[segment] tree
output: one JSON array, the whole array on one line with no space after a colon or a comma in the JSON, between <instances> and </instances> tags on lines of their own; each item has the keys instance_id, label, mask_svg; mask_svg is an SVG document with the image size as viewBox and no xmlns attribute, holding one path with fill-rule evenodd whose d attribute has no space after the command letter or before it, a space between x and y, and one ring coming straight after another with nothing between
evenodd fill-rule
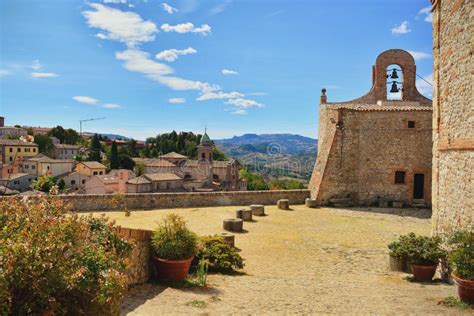
<instances>
[{"instance_id":1,"label":"tree","mask_svg":"<svg viewBox=\"0 0 474 316\"><path fill-rule=\"evenodd\" d=\"M47 154L52 150L53 146L52 140L47 136L45 135L37 135L33 137L35 142L38 146L38 149L40 153Z\"/></svg>"},{"instance_id":2,"label":"tree","mask_svg":"<svg viewBox=\"0 0 474 316\"><path fill-rule=\"evenodd\" d=\"M81 139L80 135L74 130L69 128L70 129L65 129L61 126L56 126L49 131L47 135L49 136L53 136L59 139L60 142L64 144L77 144Z\"/></svg>"},{"instance_id":3,"label":"tree","mask_svg":"<svg viewBox=\"0 0 474 316\"><path fill-rule=\"evenodd\" d=\"M120 160L119 158L117 145L115 141L113 141L111 146L110 159L110 169L118 169L120 166Z\"/></svg>"},{"instance_id":4,"label":"tree","mask_svg":"<svg viewBox=\"0 0 474 316\"><path fill-rule=\"evenodd\" d=\"M130 156L122 154L122 155L118 156L120 157L120 168L124 169L133 170L135 165L135 162Z\"/></svg>"},{"instance_id":5,"label":"tree","mask_svg":"<svg viewBox=\"0 0 474 316\"><path fill-rule=\"evenodd\" d=\"M143 163L136 163L134 169L134 173L135 171L136 176L140 176L144 174L145 172L145 167Z\"/></svg>"},{"instance_id":6,"label":"tree","mask_svg":"<svg viewBox=\"0 0 474 316\"><path fill-rule=\"evenodd\" d=\"M48 193L50 192L51 188L55 185L55 181L53 177L46 175L44 175L34 180L32 184L33 189Z\"/></svg>"},{"instance_id":7,"label":"tree","mask_svg":"<svg viewBox=\"0 0 474 316\"><path fill-rule=\"evenodd\" d=\"M99 138L97 134L94 134L94 135L89 146L89 155L88 160L90 161L94 161L101 162L102 159L101 158L102 146L99 140Z\"/></svg>"},{"instance_id":8,"label":"tree","mask_svg":"<svg viewBox=\"0 0 474 316\"><path fill-rule=\"evenodd\" d=\"M268 190L269 186L261 175L254 173L251 172L244 168L243 167L240 171L240 177L246 180L247 180L248 184L247 187L249 191L256 190Z\"/></svg>"},{"instance_id":9,"label":"tree","mask_svg":"<svg viewBox=\"0 0 474 316\"><path fill-rule=\"evenodd\" d=\"M64 179L61 178L57 183L58 190L61 192L62 191L65 189L65 183Z\"/></svg>"}]
</instances>

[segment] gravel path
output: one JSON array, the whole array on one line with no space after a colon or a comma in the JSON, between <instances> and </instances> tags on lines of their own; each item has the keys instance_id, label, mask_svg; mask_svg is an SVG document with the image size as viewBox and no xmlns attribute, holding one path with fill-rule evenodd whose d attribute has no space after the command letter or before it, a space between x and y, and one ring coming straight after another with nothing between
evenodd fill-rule
<instances>
[{"instance_id":1,"label":"gravel path","mask_svg":"<svg viewBox=\"0 0 474 316\"><path fill-rule=\"evenodd\" d=\"M163 315L186 314L214 315L229 314L247 315L276 314L435 314L464 314L469 312L437 305L439 301L456 293L454 286L439 283L425 284L412 283L405 280L406 274L387 271L386 244L398 236L412 231L423 234L430 234L430 211L410 210L357 209L346 210L325 208L311 209L298 205L291 211L278 210L274 207L266 207L267 217L255 217L255 222L244 222L245 233L236 235L236 246L241 249L241 254L246 260L245 275L209 275L207 288L177 289L149 284L138 286L131 290L123 305L123 315ZM212 234L221 232L222 219L234 216L236 207L216 207L195 209L177 209L171 211L184 216L190 228L200 234ZM170 211L158 210L152 211L133 212L128 219L120 212L108 212L108 216L124 226L131 227L155 228L157 221Z\"/></svg>"}]
</instances>

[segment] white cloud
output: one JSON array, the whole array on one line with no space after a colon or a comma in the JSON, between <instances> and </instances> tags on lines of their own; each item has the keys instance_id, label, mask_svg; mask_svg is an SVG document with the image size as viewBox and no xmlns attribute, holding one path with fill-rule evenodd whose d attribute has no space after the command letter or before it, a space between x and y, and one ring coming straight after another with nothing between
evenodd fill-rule
<instances>
[{"instance_id":1,"label":"white cloud","mask_svg":"<svg viewBox=\"0 0 474 316\"><path fill-rule=\"evenodd\" d=\"M108 104L105 104L101 107L108 109L116 109L121 107L120 105L111 103L106 103Z\"/></svg>"},{"instance_id":2,"label":"white cloud","mask_svg":"<svg viewBox=\"0 0 474 316\"><path fill-rule=\"evenodd\" d=\"M238 75L238 72L233 70L223 69L222 72L223 75Z\"/></svg>"},{"instance_id":3,"label":"white cloud","mask_svg":"<svg viewBox=\"0 0 474 316\"><path fill-rule=\"evenodd\" d=\"M430 58L432 55L424 52L412 51L408 50L408 52L412 55L415 60L426 59L426 58Z\"/></svg>"},{"instance_id":4,"label":"white cloud","mask_svg":"<svg viewBox=\"0 0 474 316\"><path fill-rule=\"evenodd\" d=\"M165 11L169 14L171 15L172 14L175 12L177 12L179 11L175 8L171 6L166 3L162 3L162 6Z\"/></svg>"},{"instance_id":5,"label":"white cloud","mask_svg":"<svg viewBox=\"0 0 474 316\"><path fill-rule=\"evenodd\" d=\"M403 21L400 25L395 27L391 29L392 34L400 35L401 34L405 34L411 32L411 29L409 29L409 22L407 21Z\"/></svg>"},{"instance_id":6,"label":"white cloud","mask_svg":"<svg viewBox=\"0 0 474 316\"><path fill-rule=\"evenodd\" d=\"M93 3L89 5L96 11L84 11L82 12L87 21L88 27L98 28L106 32L106 34L100 33L95 36L104 39L116 40L127 44L128 47L133 47L140 43L152 41L155 39L155 33L158 32L156 25L150 21L145 21L137 14L133 12L126 12L105 6L101 4Z\"/></svg>"},{"instance_id":7,"label":"white cloud","mask_svg":"<svg viewBox=\"0 0 474 316\"><path fill-rule=\"evenodd\" d=\"M177 77L169 77L164 75L173 74L174 70L166 64L158 63L148 58L149 54L140 50L130 49L125 51L116 53L116 58L125 62L124 66L127 70L144 74L147 78L157 81L166 86L174 90L197 90L202 92L217 91L222 89L218 86L203 82L189 80Z\"/></svg>"},{"instance_id":8,"label":"white cloud","mask_svg":"<svg viewBox=\"0 0 474 316\"><path fill-rule=\"evenodd\" d=\"M103 0L103 4L104 3L108 4L106 3L119 4L123 4L127 3L127 0Z\"/></svg>"},{"instance_id":9,"label":"white cloud","mask_svg":"<svg viewBox=\"0 0 474 316\"><path fill-rule=\"evenodd\" d=\"M168 102L174 104L178 104L185 103L186 101L186 99L184 98L170 98L169 100L168 98Z\"/></svg>"},{"instance_id":10,"label":"white cloud","mask_svg":"<svg viewBox=\"0 0 474 316\"><path fill-rule=\"evenodd\" d=\"M223 1L219 4L213 7L209 12L210 15L215 15L220 13L224 11L227 7L229 5L232 3L232 0L226 0L224 1Z\"/></svg>"},{"instance_id":11,"label":"white cloud","mask_svg":"<svg viewBox=\"0 0 474 316\"><path fill-rule=\"evenodd\" d=\"M247 113L248 112L244 109L240 108L236 108L232 110L231 113L231 114L240 115L246 115Z\"/></svg>"},{"instance_id":12,"label":"white cloud","mask_svg":"<svg viewBox=\"0 0 474 316\"><path fill-rule=\"evenodd\" d=\"M213 99L228 99L239 98L244 97L244 95L238 92L235 92L225 93L221 91L217 92L208 92L200 96L195 100L201 101Z\"/></svg>"},{"instance_id":13,"label":"white cloud","mask_svg":"<svg viewBox=\"0 0 474 316\"><path fill-rule=\"evenodd\" d=\"M11 73L11 71L4 69L0 69L0 77L8 75L12 74Z\"/></svg>"},{"instance_id":14,"label":"white cloud","mask_svg":"<svg viewBox=\"0 0 474 316\"><path fill-rule=\"evenodd\" d=\"M194 54L198 52L194 49L195 48L189 47L188 48L181 50L173 49L161 51L160 53L156 54L155 58L161 60L165 60L169 62L173 62L173 61L177 60L179 55L183 55Z\"/></svg>"},{"instance_id":15,"label":"white cloud","mask_svg":"<svg viewBox=\"0 0 474 316\"><path fill-rule=\"evenodd\" d=\"M166 24L161 25L161 29L165 32L190 33L189 32L193 33L197 33L203 35L207 35L211 32L211 28L208 24L204 24L199 27L195 27L193 23L187 22L189 23L178 24L173 26L169 24L165 23Z\"/></svg>"},{"instance_id":16,"label":"white cloud","mask_svg":"<svg viewBox=\"0 0 474 316\"><path fill-rule=\"evenodd\" d=\"M433 75L432 73L422 77L424 80L417 78L416 82L416 86L419 92L426 96L431 98L432 97L432 93L433 87L432 88L433 80ZM430 84L427 83L429 82Z\"/></svg>"},{"instance_id":17,"label":"white cloud","mask_svg":"<svg viewBox=\"0 0 474 316\"><path fill-rule=\"evenodd\" d=\"M34 60L31 65L30 68L37 71L41 70L43 67L43 65L38 61L40 60Z\"/></svg>"},{"instance_id":18,"label":"white cloud","mask_svg":"<svg viewBox=\"0 0 474 316\"><path fill-rule=\"evenodd\" d=\"M73 96L75 97L71 97L76 101L81 103L92 104L97 104L98 100L87 96Z\"/></svg>"},{"instance_id":19,"label":"white cloud","mask_svg":"<svg viewBox=\"0 0 474 316\"><path fill-rule=\"evenodd\" d=\"M171 74L174 72L168 65L156 62L148 58L149 54L139 50L130 49L120 52L116 52L116 58L125 62L124 67L128 70L141 73L151 79L156 80L161 76Z\"/></svg>"},{"instance_id":20,"label":"white cloud","mask_svg":"<svg viewBox=\"0 0 474 316\"><path fill-rule=\"evenodd\" d=\"M31 75L32 78L49 78L58 77L58 74L49 72L32 72Z\"/></svg>"},{"instance_id":21,"label":"white cloud","mask_svg":"<svg viewBox=\"0 0 474 316\"><path fill-rule=\"evenodd\" d=\"M234 99L230 99L224 103L234 105L241 108L262 107L264 106L264 105L253 100L241 98L238 98Z\"/></svg>"},{"instance_id":22,"label":"white cloud","mask_svg":"<svg viewBox=\"0 0 474 316\"><path fill-rule=\"evenodd\" d=\"M163 76L165 77L158 77L158 81L164 85L174 90L196 90L200 91L204 93L212 91L217 91L222 89L217 85L212 85L208 83L197 81L190 80L177 77L169 77Z\"/></svg>"},{"instance_id":23,"label":"white cloud","mask_svg":"<svg viewBox=\"0 0 474 316\"><path fill-rule=\"evenodd\" d=\"M431 11L431 6L429 6L424 8L419 11L418 15L424 15L424 21L431 23L432 23L433 19Z\"/></svg>"}]
</instances>

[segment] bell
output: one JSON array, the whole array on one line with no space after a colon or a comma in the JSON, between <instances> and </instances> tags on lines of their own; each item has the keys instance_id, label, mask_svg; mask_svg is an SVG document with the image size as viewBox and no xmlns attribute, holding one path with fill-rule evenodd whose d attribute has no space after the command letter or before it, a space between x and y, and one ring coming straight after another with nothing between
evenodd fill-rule
<instances>
[{"instance_id":1,"label":"bell","mask_svg":"<svg viewBox=\"0 0 474 316\"><path fill-rule=\"evenodd\" d=\"M392 84L390 91L390 93L398 93L399 91L398 87L395 81L393 81Z\"/></svg>"},{"instance_id":2,"label":"bell","mask_svg":"<svg viewBox=\"0 0 474 316\"><path fill-rule=\"evenodd\" d=\"M394 69L393 68L392 73L390 77L391 79L395 79L399 78L397 72L397 71L398 70Z\"/></svg>"}]
</instances>

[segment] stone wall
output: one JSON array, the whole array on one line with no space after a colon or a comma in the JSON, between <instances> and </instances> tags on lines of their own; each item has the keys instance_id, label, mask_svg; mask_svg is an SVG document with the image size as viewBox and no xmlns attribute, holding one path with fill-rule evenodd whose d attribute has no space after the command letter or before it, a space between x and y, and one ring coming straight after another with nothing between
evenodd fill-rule
<instances>
[{"instance_id":1,"label":"stone wall","mask_svg":"<svg viewBox=\"0 0 474 316\"><path fill-rule=\"evenodd\" d=\"M126 268L125 272L127 276L127 281L129 286L144 283L148 281L152 275L152 264L150 240L152 235L152 231L148 230L124 228L122 227L117 227L117 233L133 244L133 250L126 260Z\"/></svg>"},{"instance_id":2,"label":"stone wall","mask_svg":"<svg viewBox=\"0 0 474 316\"><path fill-rule=\"evenodd\" d=\"M425 174L424 198L428 205L431 201L431 150L432 146L431 135L432 131L431 127L432 111L361 111L337 109L328 111L327 116L336 120L340 126L333 137L330 131L335 127L327 126L326 133L327 139L322 139L323 151L320 151L312 180L312 187L313 196L322 204L328 203L329 199L335 196L344 197L349 196L355 204L368 205L376 203L381 199L396 201L402 201L409 205L413 204L413 180L415 172ZM406 173L405 184L394 184L395 171L402 171ZM407 128L408 120L415 121L415 128Z\"/></svg>"},{"instance_id":3,"label":"stone wall","mask_svg":"<svg viewBox=\"0 0 474 316\"><path fill-rule=\"evenodd\" d=\"M474 82L473 46L474 20L471 15L474 10L474 2L470 0L432 0L433 6L433 30L434 82L433 105L434 109L433 122L433 138L434 142L433 153L433 212L432 221L433 233L438 234L450 233L456 229L470 227L474 229L474 118L473 90Z\"/></svg>"},{"instance_id":4,"label":"stone wall","mask_svg":"<svg viewBox=\"0 0 474 316\"><path fill-rule=\"evenodd\" d=\"M289 199L290 203L295 204L304 204L306 198L310 196L309 190L275 190L273 191L237 191L215 192L191 193L149 193L125 194L120 196L120 203L117 203L117 196L111 195L60 195L59 197L66 203L66 207L73 211L93 211L112 210L125 207L132 210L147 209L176 208L196 207L227 206L235 205L235 206L255 204L276 205L277 200L282 199ZM33 201L36 197L29 197Z\"/></svg>"}]
</instances>

